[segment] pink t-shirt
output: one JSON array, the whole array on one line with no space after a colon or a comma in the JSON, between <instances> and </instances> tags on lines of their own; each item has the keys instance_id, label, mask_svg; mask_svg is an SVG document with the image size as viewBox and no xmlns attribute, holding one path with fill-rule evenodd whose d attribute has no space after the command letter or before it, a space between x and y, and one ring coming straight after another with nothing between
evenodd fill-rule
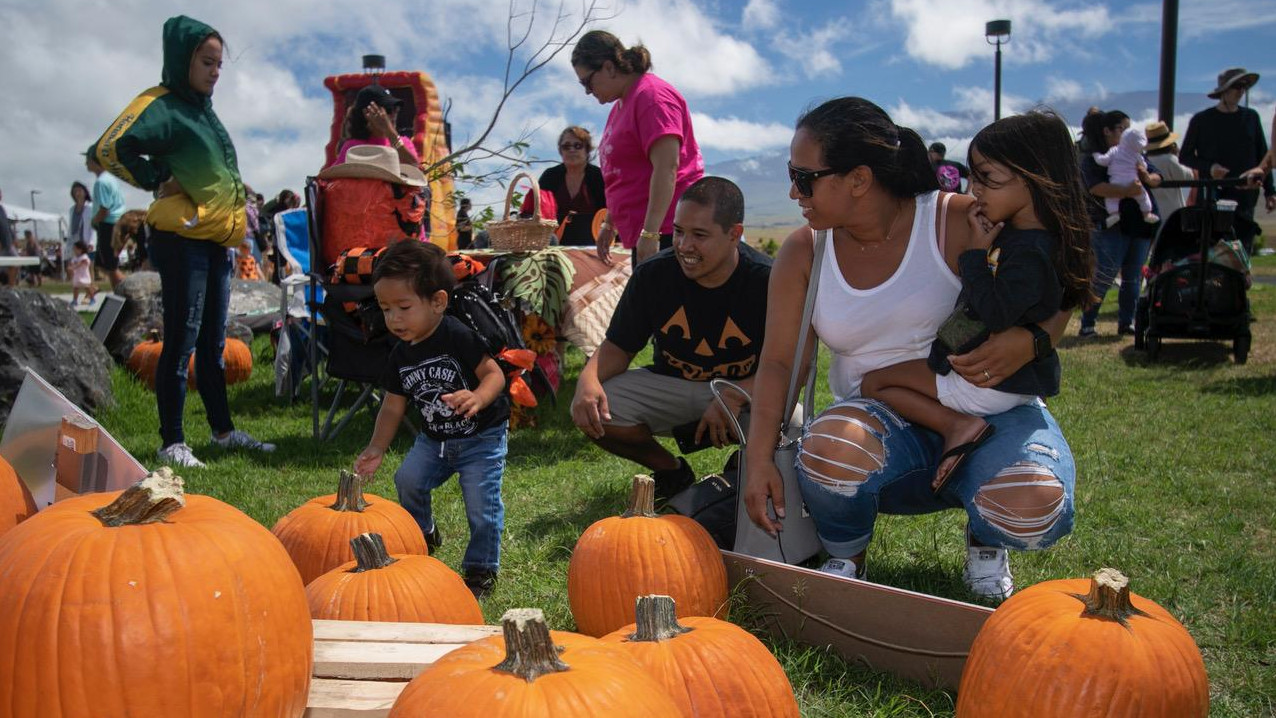
<instances>
[{"instance_id":1,"label":"pink t-shirt","mask_svg":"<svg viewBox=\"0 0 1276 718\"><path fill-rule=\"evenodd\" d=\"M599 157L605 183L609 215L626 249L636 246L646 213L652 172L649 154L651 146L662 137L675 136L681 141L673 197L660 229L661 233L672 233L674 209L678 199L686 189L704 175L704 162L695 139L690 115L684 98L667 82L649 72L639 78L624 97L614 103L599 145Z\"/></svg>"},{"instance_id":2,"label":"pink t-shirt","mask_svg":"<svg viewBox=\"0 0 1276 718\"><path fill-rule=\"evenodd\" d=\"M340 164L345 162L347 151L353 147L363 145L370 145L388 147L392 146L391 142L387 139L374 139L370 138L366 140L351 139L344 141L340 147L336 158L333 164ZM420 159L417 151L411 139L406 136L400 136L408 150L410 155L415 159L417 164L420 165Z\"/></svg>"}]
</instances>

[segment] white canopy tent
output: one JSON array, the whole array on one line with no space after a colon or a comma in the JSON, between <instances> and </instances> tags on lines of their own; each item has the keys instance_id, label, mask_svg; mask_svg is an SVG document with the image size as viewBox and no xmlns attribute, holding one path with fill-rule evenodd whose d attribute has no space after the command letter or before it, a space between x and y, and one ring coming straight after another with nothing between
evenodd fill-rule
<instances>
[{"instance_id":1,"label":"white canopy tent","mask_svg":"<svg viewBox=\"0 0 1276 718\"><path fill-rule=\"evenodd\" d=\"M23 229L32 229L37 239L48 242L56 241L60 243L65 243L67 228L67 218L58 214L28 209L15 204L7 203L0 203L13 226L15 239L21 239Z\"/></svg>"}]
</instances>

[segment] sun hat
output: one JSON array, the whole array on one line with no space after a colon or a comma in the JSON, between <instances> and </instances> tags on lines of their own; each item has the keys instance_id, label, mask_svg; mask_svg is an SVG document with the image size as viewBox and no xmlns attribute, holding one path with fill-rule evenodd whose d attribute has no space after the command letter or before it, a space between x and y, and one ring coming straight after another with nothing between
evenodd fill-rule
<instances>
[{"instance_id":1,"label":"sun hat","mask_svg":"<svg viewBox=\"0 0 1276 718\"><path fill-rule=\"evenodd\" d=\"M1216 99L1225 91L1234 86L1238 86L1242 89L1247 89L1255 84L1259 78L1259 73L1248 72L1245 68L1228 68L1218 75L1218 86L1207 95L1209 98Z\"/></svg>"},{"instance_id":2,"label":"sun hat","mask_svg":"<svg viewBox=\"0 0 1276 718\"><path fill-rule=\"evenodd\" d=\"M1148 143L1145 151L1150 152L1161 149L1174 143L1178 140L1179 135L1171 131L1165 122L1159 120L1147 124L1145 130Z\"/></svg>"},{"instance_id":3,"label":"sun hat","mask_svg":"<svg viewBox=\"0 0 1276 718\"><path fill-rule=\"evenodd\" d=\"M319 179L349 178L377 179L392 183L420 187L426 186L428 182L420 169L410 164L401 164L397 150L391 147L375 145L357 145L347 150L345 162L325 168L318 175Z\"/></svg>"},{"instance_id":4,"label":"sun hat","mask_svg":"<svg viewBox=\"0 0 1276 718\"><path fill-rule=\"evenodd\" d=\"M396 109L402 104L402 100L396 97L386 88L378 84L373 84L360 89L357 94L354 105L357 111L362 111L372 104L376 104L388 111Z\"/></svg>"}]
</instances>

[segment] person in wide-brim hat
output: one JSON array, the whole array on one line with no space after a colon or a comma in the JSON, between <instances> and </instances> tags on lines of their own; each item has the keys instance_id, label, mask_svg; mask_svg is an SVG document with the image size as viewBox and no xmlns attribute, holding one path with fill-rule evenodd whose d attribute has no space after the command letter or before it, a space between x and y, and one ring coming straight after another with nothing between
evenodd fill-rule
<instances>
[{"instance_id":1,"label":"person in wide-brim hat","mask_svg":"<svg viewBox=\"0 0 1276 718\"><path fill-rule=\"evenodd\" d=\"M1243 90L1247 90L1255 84L1260 77L1258 73L1250 72L1243 68L1230 68L1225 70L1218 75L1217 87L1206 95L1212 99L1218 99L1222 93L1234 87Z\"/></svg>"},{"instance_id":2,"label":"person in wide-brim hat","mask_svg":"<svg viewBox=\"0 0 1276 718\"><path fill-rule=\"evenodd\" d=\"M401 163L398 152L394 148L374 145L358 145L347 150L345 161L322 170L318 175L319 179L351 178L377 179L392 183L417 187L425 187L428 182L421 170L413 165Z\"/></svg>"},{"instance_id":3,"label":"person in wide-brim hat","mask_svg":"<svg viewBox=\"0 0 1276 718\"><path fill-rule=\"evenodd\" d=\"M1144 152L1153 152L1176 143L1179 138L1178 134L1171 131L1165 122L1159 120L1147 124L1145 130L1148 144Z\"/></svg>"}]
</instances>

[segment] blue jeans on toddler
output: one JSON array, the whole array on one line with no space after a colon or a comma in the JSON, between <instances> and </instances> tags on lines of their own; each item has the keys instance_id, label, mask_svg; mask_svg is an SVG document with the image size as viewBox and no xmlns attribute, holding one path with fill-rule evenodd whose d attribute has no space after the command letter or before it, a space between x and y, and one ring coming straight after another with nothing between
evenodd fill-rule
<instances>
[{"instance_id":1,"label":"blue jeans on toddler","mask_svg":"<svg viewBox=\"0 0 1276 718\"><path fill-rule=\"evenodd\" d=\"M842 482L808 475L798 460L797 471L803 500L814 519L822 542L832 557L847 558L859 554L869 546L878 514L922 514L953 508L965 508L970 534L982 545L1021 550L1042 550L1072 531L1075 466L1071 452L1053 417L1040 402L1021 405L1003 413L984 417L997 431L963 461L938 496L930 488L944 444L940 435L906 421L881 402L855 397L837 405L861 410L868 415L867 430L881 442L882 455L872 454L868 464L877 467ZM1026 506L1016 499L1015 490L1029 485L1053 495L1046 505ZM880 423L882 432L871 424Z\"/></svg>"},{"instance_id":2,"label":"blue jeans on toddler","mask_svg":"<svg viewBox=\"0 0 1276 718\"><path fill-rule=\"evenodd\" d=\"M423 533L428 534L434 526L431 504L431 491L440 486L454 474L458 475L470 532L470 538L461 565L463 571L477 569L497 571L499 567L500 544L504 518L504 507L501 495L501 485L507 450L507 422L468 437L436 441L421 433L394 476L400 504L415 518Z\"/></svg>"}]
</instances>

